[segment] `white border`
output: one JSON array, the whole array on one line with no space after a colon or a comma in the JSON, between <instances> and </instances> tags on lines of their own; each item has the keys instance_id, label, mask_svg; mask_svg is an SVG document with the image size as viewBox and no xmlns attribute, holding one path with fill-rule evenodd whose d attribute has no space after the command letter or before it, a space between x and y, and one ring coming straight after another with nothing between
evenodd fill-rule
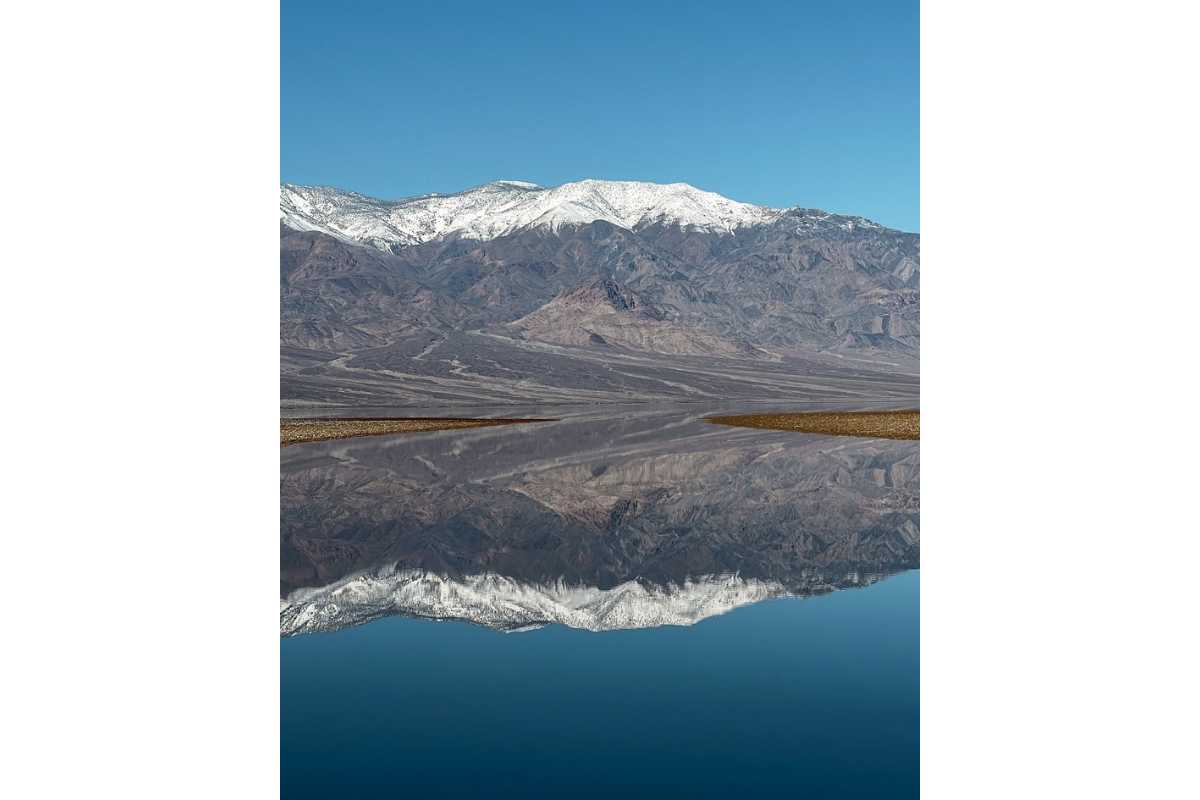
<instances>
[{"instance_id":1,"label":"white border","mask_svg":"<svg viewBox=\"0 0 1200 800\"><path fill-rule=\"evenodd\" d=\"M1191 333L1196 282L1196 60L1194 10L1181 3L1012 2L1001 5L926 1L922 7L923 436L922 795L941 798L1084 797L1178 797L1195 791L1196 603L1187 572L1198 560L1193 484L1196 348Z\"/></svg>"},{"instance_id":2,"label":"white border","mask_svg":"<svg viewBox=\"0 0 1200 800\"><path fill-rule=\"evenodd\" d=\"M279 143L279 5L220 1L188 6L145 2L26 4L6 8L0 50L5 85L3 214L9 247L4 260L6 574L5 701L4 796L267 797L278 793L278 640L276 587L262 582L276 565L277 473L277 285L274 275Z\"/></svg>"}]
</instances>

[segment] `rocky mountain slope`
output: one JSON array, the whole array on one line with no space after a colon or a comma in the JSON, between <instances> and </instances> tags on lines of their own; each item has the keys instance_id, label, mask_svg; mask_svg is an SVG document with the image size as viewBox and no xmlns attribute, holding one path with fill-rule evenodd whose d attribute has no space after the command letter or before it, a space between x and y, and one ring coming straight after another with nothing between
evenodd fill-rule
<instances>
[{"instance_id":1,"label":"rocky mountain slope","mask_svg":"<svg viewBox=\"0 0 1200 800\"><path fill-rule=\"evenodd\" d=\"M919 359L919 236L887 229L862 219L803 209L771 209L741 204L688 186L588 181L550 189L512 182L491 184L464 193L387 202L322 187L281 186L281 387L284 404L438 404L534 401L539 398L653 400L737 395L755 361L778 366L782 382L770 379L776 396L849 396L861 390L829 380L830 372L870 384L869 396L914 392ZM635 298L637 305L621 308L620 298Z\"/></svg>"},{"instance_id":2,"label":"rocky mountain slope","mask_svg":"<svg viewBox=\"0 0 1200 800\"><path fill-rule=\"evenodd\" d=\"M566 289L541 308L507 325L507 329L522 339L583 347L617 348L625 351L679 356L684 355L734 358L769 359L771 354L757 349L747 343L718 336L676 321L664 310L646 302L626 287L606 277L595 277Z\"/></svg>"}]
</instances>

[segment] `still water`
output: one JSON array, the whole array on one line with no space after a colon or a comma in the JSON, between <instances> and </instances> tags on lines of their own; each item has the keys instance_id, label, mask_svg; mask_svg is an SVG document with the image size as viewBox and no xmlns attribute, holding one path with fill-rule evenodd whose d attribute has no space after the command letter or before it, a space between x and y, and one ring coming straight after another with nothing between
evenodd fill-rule
<instances>
[{"instance_id":1,"label":"still water","mask_svg":"<svg viewBox=\"0 0 1200 800\"><path fill-rule=\"evenodd\" d=\"M919 443L830 437L724 427L704 422L707 409L639 407L559 412L559 422L368 438L294 446L281 450L281 784L283 797L566 797L663 796L916 797L919 786Z\"/></svg>"}]
</instances>

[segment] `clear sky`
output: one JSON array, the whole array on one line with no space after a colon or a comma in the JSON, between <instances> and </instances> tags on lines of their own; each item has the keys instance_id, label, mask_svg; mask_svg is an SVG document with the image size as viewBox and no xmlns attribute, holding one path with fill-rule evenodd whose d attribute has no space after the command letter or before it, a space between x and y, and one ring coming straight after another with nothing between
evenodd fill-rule
<instances>
[{"instance_id":1,"label":"clear sky","mask_svg":"<svg viewBox=\"0 0 1200 800\"><path fill-rule=\"evenodd\" d=\"M459 191L495 180L521 180L551 186L586 178L688 183L739 201L778 207L801 206L857 215L903 231L919 231L919 2L728 0L724 2L340 2L289 0L281 4L281 181L332 186L386 199Z\"/></svg>"}]
</instances>

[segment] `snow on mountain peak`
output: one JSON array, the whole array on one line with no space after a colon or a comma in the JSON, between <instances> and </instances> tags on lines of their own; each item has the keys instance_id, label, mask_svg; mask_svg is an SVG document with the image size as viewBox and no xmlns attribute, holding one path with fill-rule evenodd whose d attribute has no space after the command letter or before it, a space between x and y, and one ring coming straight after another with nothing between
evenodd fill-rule
<instances>
[{"instance_id":1,"label":"snow on mountain peak","mask_svg":"<svg viewBox=\"0 0 1200 800\"><path fill-rule=\"evenodd\" d=\"M533 227L556 229L603 220L633 231L656 223L722 233L776 221L785 211L742 203L681 183L667 184L589 179L552 188L516 181L498 181L455 194L432 194L387 202L339 189L281 184L281 220L291 228L326 232L342 239L387 250L396 245L415 244L452 235L485 240Z\"/></svg>"}]
</instances>

